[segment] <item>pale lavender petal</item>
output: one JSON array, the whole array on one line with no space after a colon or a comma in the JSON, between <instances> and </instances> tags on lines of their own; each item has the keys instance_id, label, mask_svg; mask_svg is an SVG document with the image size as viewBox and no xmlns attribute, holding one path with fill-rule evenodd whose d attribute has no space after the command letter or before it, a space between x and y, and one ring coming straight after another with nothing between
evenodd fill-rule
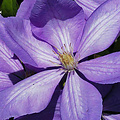
<instances>
[{"instance_id":1,"label":"pale lavender petal","mask_svg":"<svg viewBox=\"0 0 120 120\"><path fill-rule=\"evenodd\" d=\"M120 112L120 83L118 83L114 85L111 91L107 96L107 98L106 96L103 102L103 111L109 111L116 112Z\"/></svg>"},{"instance_id":2,"label":"pale lavender petal","mask_svg":"<svg viewBox=\"0 0 120 120\"><path fill-rule=\"evenodd\" d=\"M106 1L107 0L75 0L76 3L81 7L82 7L86 15L86 19L87 18L93 13L95 9L101 5L102 3Z\"/></svg>"},{"instance_id":3,"label":"pale lavender petal","mask_svg":"<svg viewBox=\"0 0 120 120\"><path fill-rule=\"evenodd\" d=\"M62 91L60 89L58 85L55 91L49 104L46 108L47 109L45 109L39 113L36 113L28 115L22 116L16 119L17 120L61 120L60 110L60 106L61 94Z\"/></svg>"},{"instance_id":4,"label":"pale lavender petal","mask_svg":"<svg viewBox=\"0 0 120 120\"><path fill-rule=\"evenodd\" d=\"M114 115L110 114L112 115L103 115L104 120L120 120L120 114L112 114Z\"/></svg>"},{"instance_id":5,"label":"pale lavender petal","mask_svg":"<svg viewBox=\"0 0 120 120\"><path fill-rule=\"evenodd\" d=\"M120 82L120 52L116 52L105 56L94 59L84 62L83 62L78 65L79 71L83 73L86 78L91 81L103 84L111 84L113 83Z\"/></svg>"},{"instance_id":6,"label":"pale lavender petal","mask_svg":"<svg viewBox=\"0 0 120 120\"><path fill-rule=\"evenodd\" d=\"M0 72L0 91L1 91L7 88L12 86L13 84L8 75L8 73L2 72Z\"/></svg>"},{"instance_id":7,"label":"pale lavender petal","mask_svg":"<svg viewBox=\"0 0 120 120\"><path fill-rule=\"evenodd\" d=\"M14 54L5 44L1 38L0 40L0 71L9 73L16 72L22 70L23 70L23 68L19 60L17 59L15 59L15 55ZM5 18L3 18L0 14L0 23L3 24L4 24L4 22Z\"/></svg>"},{"instance_id":8,"label":"pale lavender petal","mask_svg":"<svg viewBox=\"0 0 120 120\"><path fill-rule=\"evenodd\" d=\"M86 57L95 53L97 53L106 49L112 44L117 36L118 33L120 29L120 8L119 3L120 5L120 0L108 0L105 2L91 15L86 23L86 24L81 41L76 58L80 57L80 59Z\"/></svg>"},{"instance_id":9,"label":"pale lavender petal","mask_svg":"<svg viewBox=\"0 0 120 120\"><path fill-rule=\"evenodd\" d=\"M3 72L0 71L0 91L4 90L12 86L23 79L23 77L24 77L22 73L24 72L20 71L20 73L11 73L11 74Z\"/></svg>"},{"instance_id":10,"label":"pale lavender petal","mask_svg":"<svg viewBox=\"0 0 120 120\"><path fill-rule=\"evenodd\" d=\"M94 86L80 78L75 72L71 72L68 77L63 90L61 101L61 114L62 120L100 120L102 112L102 99L100 94L96 88Z\"/></svg>"},{"instance_id":11,"label":"pale lavender petal","mask_svg":"<svg viewBox=\"0 0 120 120\"><path fill-rule=\"evenodd\" d=\"M29 19L31 12L32 9L34 5L36 0L24 0L21 4L17 12L16 16L21 18L28 19Z\"/></svg>"},{"instance_id":12,"label":"pale lavender petal","mask_svg":"<svg viewBox=\"0 0 120 120\"><path fill-rule=\"evenodd\" d=\"M49 67L54 66L59 64L59 61L55 58L57 57L53 52L53 51L52 47L48 44L44 42L38 40L34 38L31 32L31 28L30 23L28 20L23 20L19 18L7 18L6 20L5 18L5 22L3 25L1 22L0 27L0 36L3 41L4 39L5 44L19 57L22 62L28 64L38 67Z\"/></svg>"},{"instance_id":13,"label":"pale lavender petal","mask_svg":"<svg viewBox=\"0 0 120 120\"><path fill-rule=\"evenodd\" d=\"M80 41L81 36L85 22L83 10L73 1L69 0L53 0L55 1L47 0L49 1L44 0L44 4L39 0L38 0L35 5L32 11L31 18L31 22L32 22L34 26L37 26L37 28L35 27L33 27L32 31L37 37L46 41L54 46L59 49L61 49L62 46L64 49L64 43L67 48L68 51L70 51L70 45L71 43L72 47L76 49ZM74 45L75 44L77 45Z\"/></svg>"},{"instance_id":14,"label":"pale lavender petal","mask_svg":"<svg viewBox=\"0 0 120 120\"><path fill-rule=\"evenodd\" d=\"M23 69L22 65L18 59L14 59L14 53L6 46L4 42L0 39L0 71L10 73L16 72L22 70L23 70Z\"/></svg>"},{"instance_id":15,"label":"pale lavender petal","mask_svg":"<svg viewBox=\"0 0 120 120\"><path fill-rule=\"evenodd\" d=\"M47 107L48 103L49 103L53 93L57 85L62 77L62 72L64 71L58 70L47 70L49 71L44 71L30 77L16 84L12 87L9 88L5 90L0 93L0 118L7 119L11 117L15 117L16 118L23 115L40 112L41 111Z\"/></svg>"},{"instance_id":16,"label":"pale lavender petal","mask_svg":"<svg viewBox=\"0 0 120 120\"><path fill-rule=\"evenodd\" d=\"M78 48L80 41L80 40L82 33L85 22L84 15L83 11L81 10L76 16L70 19L68 19L64 21L59 20L57 19L53 19L48 22L45 26L41 28L33 27L32 32L33 30L33 32L38 38L42 39L51 44L60 50L62 46L64 50L64 44L69 52L70 50L70 45L73 49L74 48L75 53Z\"/></svg>"}]
</instances>

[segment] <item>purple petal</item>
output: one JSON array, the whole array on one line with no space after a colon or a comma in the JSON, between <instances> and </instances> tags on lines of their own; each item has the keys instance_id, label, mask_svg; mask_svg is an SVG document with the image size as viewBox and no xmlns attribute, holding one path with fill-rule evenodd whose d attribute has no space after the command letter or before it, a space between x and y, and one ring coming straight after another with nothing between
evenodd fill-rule
<instances>
[{"instance_id":1,"label":"purple petal","mask_svg":"<svg viewBox=\"0 0 120 120\"><path fill-rule=\"evenodd\" d=\"M59 65L59 61L54 57L58 57L53 53L53 50L51 46L44 42L38 40L34 38L31 32L31 28L30 23L28 20L24 20L17 18L9 18L5 19L5 24L0 24L0 36L3 41L4 39L4 41L9 48L19 57L22 62L28 64L38 67L48 67L55 66L55 64Z\"/></svg>"},{"instance_id":2,"label":"purple petal","mask_svg":"<svg viewBox=\"0 0 120 120\"><path fill-rule=\"evenodd\" d=\"M1 91L7 88L12 86L13 84L8 75L8 73L0 72L0 91Z\"/></svg>"},{"instance_id":3,"label":"purple petal","mask_svg":"<svg viewBox=\"0 0 120 120\"><path fill-rule=\"evenodd\" d=\"M39 112L46 108L48 104L49 103L53 93L62 76L61 73L63 72L59 70L49 70L47 71L41 72L24 80L5 90L0 93L0 118L7 119L11 117L16 117L14 118L24 115Z\"/></svg>"},{"instance_id":4,"label":"purple petal","mask_svg":"<svg viewBox=\"0 0 120 120\"><path fill-rule=\"evenodd\" d=\"M116 112L120 112L120 83L118 83L114 85L112 90L111 91L107 96L108 97L105 97L103 104L103 111L109 111Z\"/></svg>"},{"instance_id":5,"label":"purple petal","mask_svg":"<svg viewBox=\"0 0 120 120\"><path fill-rule=\"evenodd\" d=\"M16 16L21 18L28 19L29 19L31 12L32 9L34 5L36 0L24 0L21 4L19 10L18 8L17 15Z\"/></svg>"},{"instance_id":6,"label":"purple petal","mask_svg":"<svg viewBox=\"0 0 120 120\"><path fill-rule=\"evenodd\" d=\"M76 3L81 7L82 7L86 15L86 18L88 18L96 8L100 6L102 3L106 1L107 0L75 0Z\"/></svg>"},{"instance_id":7,"label":"purple petal","mask_svg":"<svg viewBox=\"0 0 120 120\"><path fill-rule=\"evenodd\" d=\"M23 70L23 68L19 60L18 59L14 59L14 54L5 44L1 39L0 42L0 71L10 73L16 72L22 70Z\"/></svg>"},{"instance_id":8,"label":"purple petal","mask_svg":"<svg viewBox=\"0 0 120 120\"><path fill-rule=\"evenodd\" d=\"M116 52L105 56L94 59L84 62L80 63L78 66L78 67L81 73L82 72L88 80L98 83L105 84L110 84L118 82L120 82L120 52Z\"/></svg>"},{"instance_id":9,"label":"purple petal","mask_svg":"<svg viewBox=\"0 0 120 120\"><path fill-rule=\"evenodd\" d=\"M28 115L23 116L16 119L17 120L61 120L60 110L60 106L61 94L62 91L60 89L58 85L55 91L49 104L46 108L47 109L45 109L39 113L36 113Z\"/></svg>"},{"instance_id":10,"label":"purple petal","mask_svg":"<svg viewBox=\"0 0 120 120\"><path fill-rule=\"evenodd\" d=\"M0 71L10 73L16 72L22 70L23 70L23 68L19 60L17 59L15 59L15 55L14 54L5 44L1 38L0 40ZM3 24L4 24L4 21L6 19L1 16L0 17L0 23Z\"/></svg>"},{"instance_id":11,"label":"purple petal","mask_svg":"<svg viewBox=\"0 0 120 120\"><path fill-rule=\"evenodd\" d=\"M112 44L116 37L120 29L120 6L119 8L120 1L118 0L108 0L103 4L91 15L86 23L86 24L82 38L78 51L77 56L75 57L79 57L80 55L80 59L84 58L95 53L97 53L106 49Z\"/></svg>"},{"instance_id":12,"label":"purple petal","mask_svg":"<svg viewBox=\"0 0 120 120\"><path fill-rule=\"evenodd\" d=\"M78 14L73 18L63 21L57 19L53 19L48 22L43 28L40 28L34 27L32 31L33 31L33 32L38 38L42 39L51 44L60 50L61 50L61 47L63 47L63 49L65 44L68 51L70 51L70 43L72 47L72 49L73 47L75 52L78 48L78 46L80 42L80 40L82 33L85 22L84 17L82 9L81 12Z\"/></svg>"},{"instance_id":13,"label":"purple petal","mask_svg":"<svg viewBox=\"0 0 120 120\"><path fill-rule=\"evenodd\" d=\"M114 115L103 115L104 120L120 120L120 114L116 114Z\"/></svg>"},{"instance_id":14,"label":"purple petal","mask_svg":"<svg viewBox=\"0 0 120 120\"><path fill-rule=\"evenodd\" d=\"M100 93L97 90L94 86L80 78L76 73L72 73L68 75L67 81L63 90L61 102L61 114L62 120L100 120L102 112L102 101Z\"/></svg>"},{"instance_id":15,"label":"purple petal","mask_svg":"<svg viewBox=\"0 0 120 120\"><path fill-rule=\"evenodd\" d=\"M7 89L9 87L13 86L13 84L15 84L20 81L21 81L23 76L22 73L24 72L20 71L20 73L13 73L11 74L3 72L0 72L0 91Z\"/></svg>"},{"instance_id":16,"label":"purple petal","mask_svg":"<svg viewBox=\"0 0 120 120\"><path fill-rule=\"evenodd\" d=\"M37 0L32 10L30 18L33 25L37 26L38 27L42 27L50 20L54 18L61 20L65 20L73 17L79 13L81 9L74 1L68 0Z\"/></svg>"},{"instance_id":17,"label":"purple petal","mask_svg":"<svg viewBox=\"0 0 120 120\"><path fill-rule=\"evenodd\" d=\"M41 39L45 41L46 41L54 46L59 49L61 49L61 47L64 47L64 43L66 46L68 51L70 51L70 43L74 49L75 47L74 52L79 44L81 36L85 22L83 10L79 7L78 7L74 1L66 0L61 1L61 0L58 1L56 0L53 1L49 0L49 3L48 1L44 1L44 6L43 3L41 1L37 1L33 9L31 18L32 24L38 27L33 27L33 29L32 30L35 35L36 36ZM44 11L44 15L43 13ZM77 45L74 45L75 44Z\"/></svg>"}]
</instances>

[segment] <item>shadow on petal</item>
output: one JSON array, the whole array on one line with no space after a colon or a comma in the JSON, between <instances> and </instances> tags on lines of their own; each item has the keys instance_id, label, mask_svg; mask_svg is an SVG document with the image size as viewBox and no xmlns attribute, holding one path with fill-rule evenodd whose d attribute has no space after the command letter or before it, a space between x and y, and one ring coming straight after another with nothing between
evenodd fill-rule
<instances>
[{"instance_id":1,"label":"shadow on petal","mask_svg":"<svg viewBox=\"0 0 120 120\"><path fill-rule=\"evenodd\" d=\"M60 104L58 98L59 100L59 97L62 91L60 90L59 86L57 86L54 93L52 98L50 102L46 108L47 109L45 109L39 113L30 114L28 115L22 116L14 120L53 120L53 118L57 120L58 120L62 119L60 117L60 113L59 108L56 108L60 106L56 104Z\"/></svg>"},{"instance_id":2,"label":"shadow on petal","mask_svg":"<svg viewBox=\"0 0 120 120\"><path fill-rule=\"evenodd\" d=\"M21 70L13 73L11 73L8 75L10 80L12 81L13 85L17 83L25 78L25 74L24 70Z\"/></svg>"},{"instance_id":3,"label":"shadow on petal","mask_svg":"<svg viewBox=\"0 0 120 120\"><path fill-rule=\"evenodd\" d=\"M32 10L31 14L30 19L32 23L33 24L38 27L42 27L45 26L48 21L54 18L61 20L63 20L63 21L67 19L71 18L78 14L81 9L82 8L78 6L74 1L69 0L65 1L67 0L60 1L62 0L57 1L59 0L45 0L41 1L36 1L36 2Z\"/></svg>"},{"instance_id":4,"label":"shadow on petal","mask_svg":"<svg viewBox=\"0 0 120 120\"><path fill-rule=\"evenodd\" d=\"M102 96L103 99L107 94L109 94L110 91L111 93L112 87L114 85L110 84L101 84L93 82L86 78L86 76L81 72L77 70L76 71L81 78L86 81L90 83L95 86Z\"/></svg>"}]
</instances>

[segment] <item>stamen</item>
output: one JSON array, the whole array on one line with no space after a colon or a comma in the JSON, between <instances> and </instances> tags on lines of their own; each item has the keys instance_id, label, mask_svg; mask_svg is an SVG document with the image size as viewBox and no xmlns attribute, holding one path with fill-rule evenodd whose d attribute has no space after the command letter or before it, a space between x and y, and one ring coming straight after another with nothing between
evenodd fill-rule
<instances>
[{"instance_id":1,"label":"stamen","mask_svg":"<svg viewBox=\"0 0 120 120\"><path fill-rule=\"evenodd\" d=\"M63 66L61 65L50 60L49 59L50 62L58 66Z\"/></svg>"},{"instance_id":2,"label":"stamen","mask_svg":"<svg viewBox=\"0 0 120 120\"><path fill-rule=\"evenodd\" d=\"M78 57L78 60L80 60L80 54Z\"/></svg>"},{"instance_id":3,"label":"stamen","mask_svg":"<svg viewBox=\"0 0 120 120\"><path fill-rule=\"evenodd\" d=\"M68 50L65 44L64 45L65 49L68 53Z\"/></svg>"},{"instance_id":4,"label":"stamen","mask_svg":"<svg viewBox=\"0 0 120 120\"><path fill-rule=\"evenodd\" d=\"M71 54L73 54L73 48L70 42L70 46L69 44Z\"/></svg>"},{"instance_id":5,"label":"stamen","mask_svg":"<svg viewBox=\"0 0 120 120\"><path fill-rule=\"evenodd\" d=\"M61 48L62 52L64 52L63 45Z\"/></svg>"},{"instance_id":6,"label":"stamen","mask_svg":"<svg viewBox=\"0 0 120 120\"><path fill-rule=\"evenodd\" d=\"M54 46L53 46L56 50L57 51L53 50L53 52L59 55L60 53L61 55L61 51L57 48Z\"/></svg>"},{"instance_id":7,"label":"stamen","mask_svg":"<svg viewBox=\"0 0 120 120\"><path fill-rule=\"evenodd\" d=\"M64 47L67 49L66 45L64 43Z\"/></svg>"},{"instance_id":8,"label":"stamen","mask_svg":"<svg viewBox=\"0 0 120 120\"><path fill-rule=\"evenodd\" d=\"M57 54L53 49L52 51L56 56Z\"/></svg>"}]
</instances>

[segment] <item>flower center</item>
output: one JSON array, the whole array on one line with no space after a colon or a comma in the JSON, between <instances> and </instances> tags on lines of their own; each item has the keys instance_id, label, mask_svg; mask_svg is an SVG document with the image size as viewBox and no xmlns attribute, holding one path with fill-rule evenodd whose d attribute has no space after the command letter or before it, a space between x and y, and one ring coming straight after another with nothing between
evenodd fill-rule
<instances>
[{"instance_id":1,"label":"flower center","mask_svg":"<svg viewBox=\"0 0 120 120\"><path fill-rule=\"evenodd\" d=\"M53 47L54 47L53 53L54 51L54 54L56 54L61 63L62 64L57 64L57 65L62 67L64 69L68 71L74 70L74 68L76 68L78 63L75 59L73 54L73 50L71 44L71 42L68 49L64 43L64 46L61 47L61 50L57 49L54 45ZM55 62L50 61L53 63Z\"/></svg>"},{"instance_id":2,"label":"flower center","mask_svg":"<svg viewBox=\"0 0 120 120\"><path fill-rule=\"evenodd\" d=\"M71 53L68 53L64 51L61 55L59 52L59 59L62 64L63 67L68 70L73 70L76 66L77 63L75 62L74 57Z\"/></svg>"}]
</instances>

